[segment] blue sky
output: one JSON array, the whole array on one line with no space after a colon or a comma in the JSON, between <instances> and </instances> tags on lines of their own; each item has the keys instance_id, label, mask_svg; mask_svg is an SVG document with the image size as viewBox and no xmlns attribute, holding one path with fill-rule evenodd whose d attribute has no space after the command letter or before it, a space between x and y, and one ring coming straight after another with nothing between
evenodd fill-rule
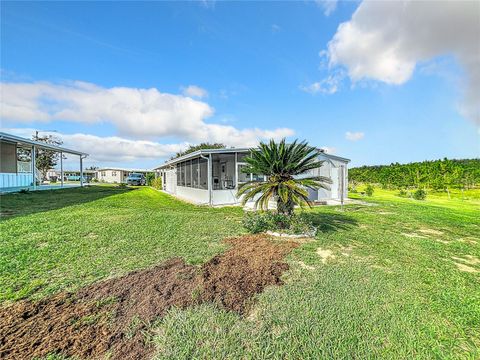
<instances>
[{"instance_id":1,"label":"blue sky","mask_svg":"<svg viewBox=\"0 0 480 360\"><path fill-rule=\"evenodd\" d=\"M67 145L87 150L91 155L89 164L143 167L158 165L174 151L189 143L204 141L220 141L232 146L248 145L271 136L306 139L313 145L326 148L338 155L350 158L353 166L416 161L425 159L479 157L480 151L477 96L468 93L468 79L477 76L466 64L468 43L463 47L448 43L439 50L425 51L435 40L435 22L423 24L432 37L407 47L422 49L415 54L406 54L400 45L392 50L402 64L389 67L393 60L383 61L385 48L381 43L367 44L360 56L355 46L365 45L366 34L360 34L358 40L350 41L347 33L339 31L339 24L346 23L362 29L361 2L332 2L329 14L323 2L199 2L195 3L167 2L82 2L2 2L1 45L2 95L2 129L26 135L33 129L58 131ZM369 25L376 34L385 34L389 31L374 22ZM468 100L471 112L467 115L458 108ZM418 40L407 34L399 34L403 42ZM142 93L137 100L138 89L156 89L154 93ZM126 110L107 109L101 107L118 107L119 101ZM373 10L364 5L364 19ZM469 41L460 32L458 43ZM329 44L336 35L338 41L330 49ZM458 14L460 24L462 19L468 11ZM469 18L475 28L478 18ZM146 118L137 126L137 116ZM381 9L388 13L394 14L395 9ZM414 70L407 69L413 61Z\"/></svg>"}]
</instances>

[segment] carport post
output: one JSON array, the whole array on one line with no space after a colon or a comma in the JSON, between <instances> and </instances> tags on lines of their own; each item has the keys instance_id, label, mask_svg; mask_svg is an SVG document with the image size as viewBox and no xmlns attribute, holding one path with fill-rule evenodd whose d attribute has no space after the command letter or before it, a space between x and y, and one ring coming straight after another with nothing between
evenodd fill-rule
<instances>
[{"instance_id":1,"label":"carport post","mask_svg":"<svg viewBox=\"0 0 480 360\"><path fill-rule=\"evenodd\" d=\"M36 190L36 150L35 145L32 145L31 154L31 161L32 171L33 185L33 189Z\"/></svg>"},{"instance_id":2,"label":"carport post","mask_svg":"<svg viewBox=\"0 0 480 360\"><path fill-rule=\"evenodd\" d=\"M60 169L61 183L61 187L65 186L64 185L64 181L63 166L63 152L60 152Z\"/></svg>"},{"instance_id":3,"label":"carport post","mask_svg":"<svg viewBox=\"0 0 480 360\"><path fill-rule=\"evenodd\" d=\"M83 155L80 155L80 186L83 187Z\"/></svg>"}]
</instances>

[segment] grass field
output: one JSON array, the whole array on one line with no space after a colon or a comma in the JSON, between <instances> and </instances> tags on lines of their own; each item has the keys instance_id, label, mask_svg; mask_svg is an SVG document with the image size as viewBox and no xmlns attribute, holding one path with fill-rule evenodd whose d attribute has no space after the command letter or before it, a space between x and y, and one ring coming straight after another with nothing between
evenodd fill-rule
<instances>
[{"instance_id":1,"label":"grass field","mask_svg":"<svg viewBox=\"0 0 480 360\"><path fill-rule=\"evenodd\" d=\"M375 189L374 197L368 198L357 196L366 203L348 205L343 212L337 207L317 207L309 212L320 229L315 239L303 243L287 259L291 267L285 276L285 286L271 288L259 295L251 313L244 318L209 304L183 310L173 309L152 327L157 359L226 358L276 358L281 359L316 358L440 358L473 359L480 358L480 202L476 192L463 197L430 194L425 202L399 198L393 192ZM240 223L242 213L240 208L211 208L188 205L149 188L128 190L111 187L93 187L88 189L74 189L2 196L0 231L2 238L0 253L0 297L5 304L22 298L37 298L65 289L71 290L100 279L158 263L172 256L181 256L191 263L198 264L225 250L220 239L244 232Z\"/></svg>"}]
</instances>

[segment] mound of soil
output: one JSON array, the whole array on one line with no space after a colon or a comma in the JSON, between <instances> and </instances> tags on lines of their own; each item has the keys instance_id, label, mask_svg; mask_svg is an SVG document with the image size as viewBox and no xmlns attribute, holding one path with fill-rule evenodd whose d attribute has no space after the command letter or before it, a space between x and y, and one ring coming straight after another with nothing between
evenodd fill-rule
<instances>
[{"instance_id":1,"label":"mound of soil","mask_svg":"<svg viewBox=\"0 0 480 360\"><path fill-rule=\"evenodd\" d=\"M288 265L280 260L297 245L293 243L276 244L261 236L246 236L228 240L232 247L224 253L215 257L201 267L188 265L180 258L170 259L161 265L96 283L82 289L76 293L61 293L37 302L22 301L0 309L0 359L29 359L53 353L58 353L79 358L99 358L108 354L111 359L146 359L154 348L144 341L150 322L160 317L172 306L183 308L207 301L214 302L227 309L244 314L252 296L262 291L267 285L281 285L281 273L288 269Z\"/></svg>"},{"instance_id":2,"label":"mound of soil","mask_svg":"<svg viewBox=\"0 0 480 360\"><path fill-rule=\"evenodd\" d=\"M202 300L207 301L213 301L227 309L242 314L246 311L249 299L254 295L261 292L267 285L282 285L280 275L290 267L280 260L299 244L289 242L275 243L261 236L248 236L226 240L232 247L224 253L215 257L202 266L203 286Z\"/></svg>"}]
</instances>

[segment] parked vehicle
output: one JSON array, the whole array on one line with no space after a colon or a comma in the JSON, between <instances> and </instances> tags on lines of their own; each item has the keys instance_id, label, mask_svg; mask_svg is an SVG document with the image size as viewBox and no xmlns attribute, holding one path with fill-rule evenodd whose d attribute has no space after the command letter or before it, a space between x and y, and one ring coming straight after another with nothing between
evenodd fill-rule
<instances>
[{"instance_id":1,"label":"parked vehicle","mask_svg":"<svg viewBox=\"0 0 480 360\"><path fill-rule=\"evenodd\" d=\"M130 185L140 185L138 186L146 185L146 179L144 175L139 173L131 173L127 178L127 184Z\"/></svg>"}]
</instances>

